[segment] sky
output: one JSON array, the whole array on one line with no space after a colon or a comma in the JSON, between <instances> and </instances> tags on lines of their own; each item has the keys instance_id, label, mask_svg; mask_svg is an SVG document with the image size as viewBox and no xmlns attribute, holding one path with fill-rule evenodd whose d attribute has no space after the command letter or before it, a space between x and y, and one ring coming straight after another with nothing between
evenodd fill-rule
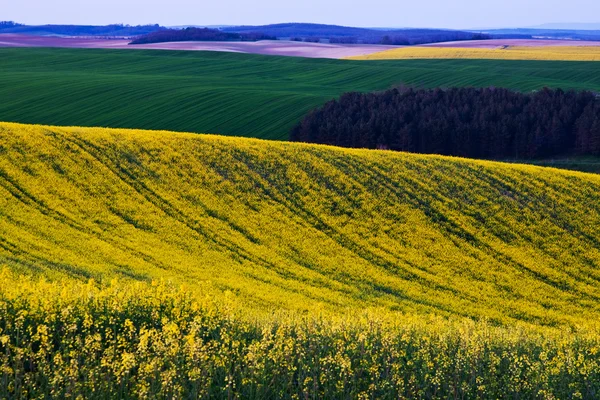
<instances>
[{"instance_id":1,"label":"sky","mask_svg":"<svg viewBox=\"0 0 600 400\"><path fill-rule=\"evenodd\" d=\"M548 23L600 23L600 0L441 0L369 0L365 1L347 0L220 0L53 0L0 0L0 20L10 20L27 24L92 24L97 25L114 23L137 24L158 23L164 26L193 25L255 25L286 22L307 22L366 27L421 27L461 29L505 27L525 27Z\"/></svg>"}]
</instances>

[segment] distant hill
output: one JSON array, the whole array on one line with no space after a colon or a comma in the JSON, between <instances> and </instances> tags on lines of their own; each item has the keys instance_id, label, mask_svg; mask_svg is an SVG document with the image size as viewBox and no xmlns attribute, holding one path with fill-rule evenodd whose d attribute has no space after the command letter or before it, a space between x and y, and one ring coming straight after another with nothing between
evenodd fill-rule
<instances>
[{"instance_id":1,"label":"distant hill","mask_svg":"<svg viewBox=\"0 0 600 400\"><path fill-rule=\"evenodd\" d=\"M528 28L535 29L547 29L570 30L600 30L600 23L549 23L530 27Z\"/></svg>"},{"instance_id":2,"label":"distant hill","mask_svg":"<svg viewBox=\"0 0 600 400\"><path fill-rule=\"evenodd\" d=\"M103 37L119 37L128 38L137 37L169 29L176 30L205 28L218 30L227 33L250 34L254 36L258 32L266 36L287 39L316 42L376 44L399 45L411 45L449 41L474 40L488 39L493 37L512 38L530 38L532 34L518 30L493 30L488 33L482 33L475 30L465 31L441 29L397 28L362 28L320 24L304 23L287 23L257 26L232 26L216 25L208 26L194 25L178 26L166 28L157 24L133 26L120 24L113 24L104 26L82 25L25 25L9 21L0 22L0 34L4 33L45 36L80 36Z\"/></svg>"},{"instance_id":3,"label":"distant hill","mask_svg":"<svg viewBox=\"0 0 600 400\"><path fill-rule=\"evenodd\" d=\"M187 27L183 29L169 29L161 30L140 36L129 44L138 44L159 43L170 42L193 41L248 41L271 40L276 40L276 37L265 35L259 32L245 32L241 33L231 32L226 32L216 29Z\"/></svg>"},{"instance_id":4,"label":"distant hill","mask_svg":"<svg viewBox=\"0 0 600 400\"><path fill-rule=\"evenodd\" d=\"M261 32L267 35L282 38L290 38L298 40L316 41L317 40L344 43L385 44L404 45L430 43L446 41L485 39L489 38L476 32L471 32L437 29L393 29L389 30L370 28L362 28L306 23L285 23L272 25L225 27L222 31L239 33L248 32Z\"/></svg>"},{"instance_id":5,"label":"distant hill","mask_svg":"<svg viewBox=\"0 0 600 400\"><path fill-rule=\"evenodd\" d=\"M166 28L171 29L176 29L195 28L201 28L218 29L233 27L233 25L178 25L174 26L169 26Z\"/></svg>"},{"instance_id":6,"label":"distant hill","mask_svg":"<svg viewBox=\"0 0 600 400\"><path fill-rule=\"evenodd\" d=\"M497 29L483 30L483 32L489 35L493 38L505 38L509 37L520 38L537 38L558 39L575 40L596 41L600 41L600 30L577 30L555 29L541 29L521 28L511 29Z\"/></svg>"},{"instance_id":7,"label":"distant hill","mask_svg":"<svg viewBox=\"0 0 600 400\"><path fill-rule=\"evenodd\" d=\"M0 22L0 33L5 33L48 36L83 36L106 37L130 37L143 35L163 29L160 25L156 24L152 25L144 25L134 26L119 24L113 24L104 26L82 25L42 25L36 26L24 25L9 21Z\"/></svg>"}]
</instances>

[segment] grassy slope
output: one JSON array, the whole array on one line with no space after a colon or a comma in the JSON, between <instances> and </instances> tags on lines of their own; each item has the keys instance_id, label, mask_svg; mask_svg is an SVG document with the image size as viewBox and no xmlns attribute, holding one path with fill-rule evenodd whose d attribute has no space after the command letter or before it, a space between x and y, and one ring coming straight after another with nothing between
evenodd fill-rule
<instances>
[{"instance_id":1,"label":"grassy slope","mask_svg":"<svg viewBox=\"0 0 600 400\"><path fill-rule=\"evenodd\" d=\"M165 277L199 290L231 290L246 302L262 308L352 310L372 307L411 312L480 317L507 323L522 321L543 325L582 324L600 317L600 176L538 167L376 151L349 150L320 146L163 132L44 127L2 123L0 129L0 262L20 270L81 277L124 276L142 280Z\"/></svg>"},{"instance_id":2,"label":"grassy slope","mask_svg":"<svg viewBox=\"0 0 600 400\"><path fill-rule=\"evenodd\" d=\"M518 60L593 61L600 61L600 46L559 46L555 47L551 46L534 47L520 46L509 46L511 47L493 49L487 48L472 48L450 47L446 48L428 47L408 47L389 50L362 56L350 57L347 59L360 60L384 60L407 59L485 59Z\"/></svg>"},{"instance_id":3,"label":"grassy slope","mask_svg":"<svg viewBox=\"0 0 600 400\"><path fill-rule=\"evenodd\" d=\"M197 52L59 49L0 49L0 121L62 125L101 126L173 130L280 139L286 139L290 129L309 110L347 91L366 91L381 90L401 83L424 86L502 86L522 90L533 90L544 86L600 90L600 64L589 62L563 62L475 60L416 60L365 62L338 60L322 60L223 53Z\"/></svg>"}]
</instances>

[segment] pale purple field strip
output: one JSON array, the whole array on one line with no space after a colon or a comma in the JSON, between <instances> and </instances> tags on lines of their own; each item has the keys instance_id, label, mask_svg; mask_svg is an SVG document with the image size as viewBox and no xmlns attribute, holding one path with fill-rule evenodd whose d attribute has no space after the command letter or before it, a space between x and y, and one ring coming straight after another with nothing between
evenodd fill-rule
<instances>
[{"instance_id":1,"label":"pale purple field strip","mask_svg":"<svg viewBox=\"0 0 600 400\"><path fill-rule=\"evenodd\" d=\"M364 45L331 44L284 41L234 42L175 42L134 45L129 45L129 40L117 39L68 38L7 34L0 34L0 47L49 47L82 48L131 49L189 50L194 51L216 51L316 58L331 58L336 59L370 54L402 46ZM600 46L600 42L557 40L505 39L497 39L481 41L460 41L421 45L426 47L496 48L504 46Z\"/></svg>"},{"instance_id":2,"label":"pale purple field strip","mask_svg":"<svg viewBox=\"0 0 600 400\"><path fill-rule=\"evenodd\" d=\"M133 49L189 50L202 51L218 51L273 55L319 58L342 58L370 54L394 48L396 46L370 45L354 45L311 43L284 41L234 42L175 42L134 45L129 45L129 40L95 39L50 37L4 34L0 34L0 47L51 47L84 48Z\"/></svg>"}]
</instances>

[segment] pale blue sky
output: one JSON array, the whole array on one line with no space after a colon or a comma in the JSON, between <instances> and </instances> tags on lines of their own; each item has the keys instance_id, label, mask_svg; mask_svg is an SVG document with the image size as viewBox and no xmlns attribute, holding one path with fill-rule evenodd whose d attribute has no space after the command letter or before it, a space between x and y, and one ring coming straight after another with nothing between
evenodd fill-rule
<instances>
[{"instance_id":1,"label":"pale blue sky","mask_svg":"<svg viewBox=\"0 0 600 400\"><path fill-rule=\"evenodd\" d=\"M10 20L30 24L58 23L81 24L97 24L120 23L136 24L153 23L170 26L174 25L263 24L282 22L314 22L355 26L469 28L529 26L554 22L582 22L593 23L600 22L600 0L450 0L368 0L364 1L344 0L140 0L0 0L0 20Z\"/></svg>"}]
</instances>

